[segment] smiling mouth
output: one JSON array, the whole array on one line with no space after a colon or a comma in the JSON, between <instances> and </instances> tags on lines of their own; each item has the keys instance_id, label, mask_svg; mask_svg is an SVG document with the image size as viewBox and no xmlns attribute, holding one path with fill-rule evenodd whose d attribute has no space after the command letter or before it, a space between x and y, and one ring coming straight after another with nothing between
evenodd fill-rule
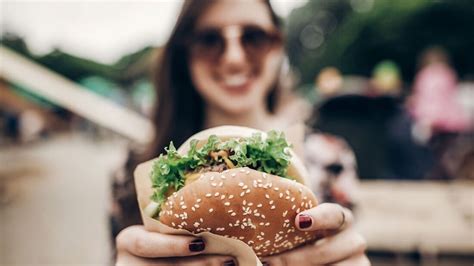
<instances>
[{"instance_id":1,"label":"smiling mouth","mask_svg":"<svg viewBox=\"0 0 474 266\"><path fill-rule=\"evenodd\" d=\"M224 86L229 87L231 88L244 86L246 84L250 81L250 77L247 75L233 75L235 76L226 77L222 79L222 82Z\"/></svg>"}]
</instances>

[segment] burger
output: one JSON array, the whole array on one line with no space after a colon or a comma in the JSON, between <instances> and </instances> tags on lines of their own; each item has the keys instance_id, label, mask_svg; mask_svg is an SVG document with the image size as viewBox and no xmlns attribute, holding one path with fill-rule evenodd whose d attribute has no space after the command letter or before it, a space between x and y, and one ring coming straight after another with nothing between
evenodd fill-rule
<instances>
[{"instance_id":1,"label":"burger","mask_svg":"<svg viewBox=\"0 0 474 266\"><path fill-rule=\"evenodd\" d=\"M306 178L306 171L302 163L292 150L283 133L274 131L266 133L249 128L232 126L223 126L202 131L193 136L177 150L171 143L164 154L160 155L153 163L151 181L153 189L152 202L144 210L148 215L173 228L186 230L194 234L208 232L242 241L251 247L259 257L274 255L297 247L317 238L314 233L300 231L294 226L297 213L316 206L317 200L309 188L304 185Z\"/></svg>"}]
</instances>

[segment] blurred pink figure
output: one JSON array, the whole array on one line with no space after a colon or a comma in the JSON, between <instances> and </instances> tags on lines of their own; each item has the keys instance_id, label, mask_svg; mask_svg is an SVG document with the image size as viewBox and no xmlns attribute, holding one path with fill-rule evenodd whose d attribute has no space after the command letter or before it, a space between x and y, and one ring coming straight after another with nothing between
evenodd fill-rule
<instances>
[{"instance_id":1,"label":"blurred pink figure","mask_svg":"<svg viewBox=\"0 0 474 266\"><path fill-rule=\"evenodd\" d=\"M457 78L455 73L446 63L437 62L428 65L421 69L415 79L413 94L410 100L409 107L409 111L416 121L417 125L422 127L429 131L428 139L433 133L440 132L461 132L465 131L470 127L469 122L468 115L456 99Z\"/></svg>"}]
</instances>

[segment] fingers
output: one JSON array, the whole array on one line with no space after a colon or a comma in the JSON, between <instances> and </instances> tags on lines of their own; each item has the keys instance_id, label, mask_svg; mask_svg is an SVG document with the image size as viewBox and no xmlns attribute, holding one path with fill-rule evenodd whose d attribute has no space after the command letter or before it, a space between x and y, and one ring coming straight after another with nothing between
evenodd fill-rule
<instances>
[{"instance_id":1,"label":"fingers","mask_svg":"<svg viewBox=\"0 0 474 266\"><path fill-rule=\"evenodd\" d=\"M187 236L162 234L146 231L143 226L133 226L126 228L120 232L116 239L117 251L125 251L133 255L147 258L170 257L174 257L187 256L199 254L205 249L205 242L201 239L196 239L195 237Z\"/></svg>"},{"instance_id":2,"label":"fingers","mask_svg":"<svg viewBox=\"0 0 474 266\"><path fill-rule=\"evenodd\" d=\"M352 224L353 220L352 212L348 209L341 206L337 204L331 203L323 203L311 209L304 211L300 213L296 216L295 221L296 227L300 230L304 231L325 230L340 230L348 227Z\"/></svg>"},{"instance_id":3,"label":"fingers","mask_svg":"<svg viewBox=\"0 0 474 266\"><path fill-rule=\"evenodd\" d=\"M315 264L326 264L336 262L352 256L355 254L360 254L365 252L366 246L366 242L364 238L353 230L352 229L348 229L337 234L333 236L322 239L312 244L313 248L311 252L313 255L312 262Z\"/></svg>"},{"instance_id":4,"label":"fingers","mask_svg":"<svg viewBox=\"0 0 474 266\"><path fill-rule=\"evenodd\" d=\"M174 265L191 266L204 266L202 265L211 266L238 266L232 256L205 255L200 255L198 256L184 257L176 258L158 259L156 265L171 265L176 266Z\"/></svg>"},{"instance_id":5,"label":"fingers","mask_svg":"<svg viewBox=\"0 0 474 266\"><path fill-rule=\"evenodd\" d=\"M342 261L336 263L331 265L344 266L370 266L371 264L369 260L366 255L362 253L363 254L358 254L351 257Z\"/></svg>"},{"instance_id":6,"label":"fingers","mask_svg":"<svg viewBox=\"0 0 474 266\"><path fill-rule=\"evenodd\" d=\"M362 236L353 230L345 230L333 236L322 239L312 244L309 244L299 248L274 256L264 258L261 260L267 262L270 266L291 265L322 265L343 260L346 258L351 257L355 254L363 254L366 247L366 243ZM343 265L351 265L347 263Z\"/></svg>"},{"instance_id":7,"label":"fingers","mask_svg":"<svg viewBox=\"0 0 474 266\"><path fill-rule=\"evenodd\" d=\"M204 255L192 256L188 257L168 258L160 258L156 259L144 258L137 257L130 254L122 254L117 260L116 266L128 266L132 265L137 266L180 266L178 265L187 266L200 266L204 265L215 266L238 266L234 259L230 256Z\"/></svg>"}]
</instances>

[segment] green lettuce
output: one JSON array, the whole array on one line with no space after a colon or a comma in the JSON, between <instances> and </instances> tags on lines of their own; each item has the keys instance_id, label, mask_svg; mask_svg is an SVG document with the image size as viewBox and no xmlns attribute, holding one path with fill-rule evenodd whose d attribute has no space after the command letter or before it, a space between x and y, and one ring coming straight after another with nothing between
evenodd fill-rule
<instances>
[{"instance_id":1,"label":"green lettuce","mask_svg":"<svg viewBox=\"0 0 474 266\"><path fill-rule=\"evenodd\" d=\"M182 156L178 153L172 142L165 150L167 154L161 154L154 162L151 175L152 185L154 192L151 199L160 205L165 201L168 196L169 191L177 191L184 186L186 174L197 172L202 168L224 163L222 158L214 158L210 156L211 153L223 150L228 152L230 161L237 167L247 167L270 174L272 174L287 178L294 179L287 175L287 169L290 163L291 156L289 152L290 146L286 140L283 132L270 131L264 140L260 133L254 133L251 137L245 138L233 139L222 141L215 135L209 137L206 144L199 148L197 146L198 141L193 139L190 143L190 148L187 154Z\"/></svg>"}]
</instances>

